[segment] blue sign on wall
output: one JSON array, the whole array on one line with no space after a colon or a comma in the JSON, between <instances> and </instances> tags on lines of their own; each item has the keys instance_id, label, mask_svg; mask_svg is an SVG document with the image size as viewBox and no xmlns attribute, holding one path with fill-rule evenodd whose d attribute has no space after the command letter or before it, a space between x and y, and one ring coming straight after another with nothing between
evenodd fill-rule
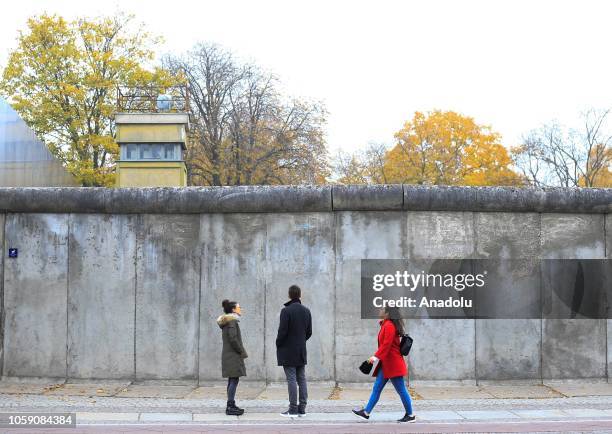
<instances>
[{"instance_id":1,"label":"blue sign on wall","mask_svg":"<svg viewBox=\"0 0 612 434\"><path fill-rule=\"evenodd\" d=\"M17 258L18 256L18 249L16 248L9 248L8 250L8 254L9 258Z\"/></svg>"}]
</instances>

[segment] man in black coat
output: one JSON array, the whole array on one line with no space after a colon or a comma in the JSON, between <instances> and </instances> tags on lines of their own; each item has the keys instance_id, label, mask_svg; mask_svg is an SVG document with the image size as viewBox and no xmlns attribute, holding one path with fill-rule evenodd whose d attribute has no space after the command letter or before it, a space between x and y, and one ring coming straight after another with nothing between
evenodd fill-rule
<instances>
[{"instance_id":1,"label":"man in black coat","mask_svg":"<svg viewBox=\"0 0 612 434\"><path fill-rule=\"evenodd\" d=\"M284 304L285 308L281 309L279 327L276 341L278 366L283 366L287 380L290 405L289 410L280 414L283 416L292 417L305 415L305 411L307 400L307 387L305 373L305 367L307 360L306 341L312 336L312 321L309 309L301 304L301 289L296 285L292 285L289 289L288 293L290 300ZM299 387L299 406L298 403L298 385Z\"/></svg>"}]
</instances>

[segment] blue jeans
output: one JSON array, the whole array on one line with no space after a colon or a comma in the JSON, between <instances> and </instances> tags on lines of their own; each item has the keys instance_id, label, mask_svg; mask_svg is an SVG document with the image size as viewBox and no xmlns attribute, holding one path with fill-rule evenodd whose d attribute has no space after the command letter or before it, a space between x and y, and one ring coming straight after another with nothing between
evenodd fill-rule
<instances>
[{"instance_id":1,"label":"blue jeans","mask_svg":"<svg viewBox=\"0 0 612 434\"><path fill-rule=\"evenodd\" d=\"M369 415L378 401L383 390L388 380L383 377L382 366L378 373L373 388L369 401L364 409ZM395 389L400 397L406 412L408 415L412 415L412 408L411 399L405 385L404 378L400 376L390 379Z\"/></svg>"}]
</instances>

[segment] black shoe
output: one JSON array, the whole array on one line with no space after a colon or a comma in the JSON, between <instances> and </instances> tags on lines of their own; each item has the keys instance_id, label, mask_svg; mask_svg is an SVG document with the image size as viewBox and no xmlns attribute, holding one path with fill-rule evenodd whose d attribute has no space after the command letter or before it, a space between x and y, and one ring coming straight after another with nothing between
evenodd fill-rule
<instances>
[{"instance_id":1,"label":"black shoe","mask_svg":"<svg viewBox=\"0 0 612 434\"><path fill-rule=\"evenodd\" d=\"M298 408L298 414L301 418L302 417L306 416L306 413L305 408Z\"/></svg>"},{"instance_id":2,"label":"black shoe","mask_svg":"<svg viewBox=\"0 0 612 434\"><path fill-rule=\"evenodd\" d=\"M396 421L399 422L414 422L416 418L416 416L414 415L411 416L406 413L404 417Z\"/></svg>"},{"instance_id":3,"label":"black shoe","mask_svg":"<svg viewBox=\"0 0 612 434\"><path fill-rule=\"evenodd\" d=\"M297 417L299 416L299 412L295 411L288 410L279 414L284 417L289 417L294 418L292 417Z\"/></svg>"},{"instance_id":4,"label":"black shoe","mask_svg":"<svg viewBox=\"0 0 612 434\"><path fill-rule=\"evenodd\" d=\"M227 408L226 406L226 415L231 416L240 416L244 413L244 409L240 409L240 408L234 406L232 407L228 406Z\"/></svg>"},{"instance_id":5,"label":"black shoe","mask_svg":"<svg viewBox=\"0 0 612 434\"><path fill-rule=\"evenodd\" d=\"M352 412L357 416L361 418L366 420L369 419L370 416L369 415L365 413L364 409L358 410L354 410L353 408Z\"/></svg>"}]
</instances>

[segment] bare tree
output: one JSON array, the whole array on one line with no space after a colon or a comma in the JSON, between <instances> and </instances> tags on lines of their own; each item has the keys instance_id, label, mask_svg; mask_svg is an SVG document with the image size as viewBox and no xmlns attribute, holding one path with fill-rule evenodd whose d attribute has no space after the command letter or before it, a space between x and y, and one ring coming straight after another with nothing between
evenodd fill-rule
<instances>
[{"instance_id":1,"label":"bare tree","mask_svg":"<svg viewBox=\"0 0 612 434\"><path fill-rule=\"evenodd\" d=\"M388 146L382 143L370 143L366 149L364 154L365 158L368 176L372 184L385 184L389 182L385 167L386 160L389 149Z\"/></svg>"},{"instance_id":2,"label":"bare tree","mask_svg":"<svg viewBox=\"0 0 612 434\"><path fill-rule=\"evenodd\" d=\"M583 126L581 130L570 130L566 131L557 123L546 124L539 128L528 133L523 139L523 143L513 149L513 158L516 165L533 185L540 186L586 187L607 186L612 160L612 133L609 127L610 110L598 110L592 109L582 114Z\"/></svg>"},{"instance_id":3,"label":"bare tree","mask_svg":"<svg viewBox=\"0 0 612 434\"><path fill-rule=\"evenodd\" d=\"M328 173L323 128L326 113L321 104L283 98L278 89L278 81L275 76L253 65L240 63L227 51L216 45L199 44L183 57L169 57L165 59L166 67L185 76L189 85L194 117L194 143L187 156L190 184L203 185L288 184L325 182Z\"/></svg>"},{"instance_id":4,"label":"bare tree","mask_svg":"<svg viewBox=\"0 0 612 434\"><path fill-rule=\"evenodd\" d=\"M365 149L350 153L339 150L334 158L333 164L337 182L344 184L384 184L388 182L385 167L388 149L387 145L380 143L370 143Z\"/></svg>"}]
</instances>

